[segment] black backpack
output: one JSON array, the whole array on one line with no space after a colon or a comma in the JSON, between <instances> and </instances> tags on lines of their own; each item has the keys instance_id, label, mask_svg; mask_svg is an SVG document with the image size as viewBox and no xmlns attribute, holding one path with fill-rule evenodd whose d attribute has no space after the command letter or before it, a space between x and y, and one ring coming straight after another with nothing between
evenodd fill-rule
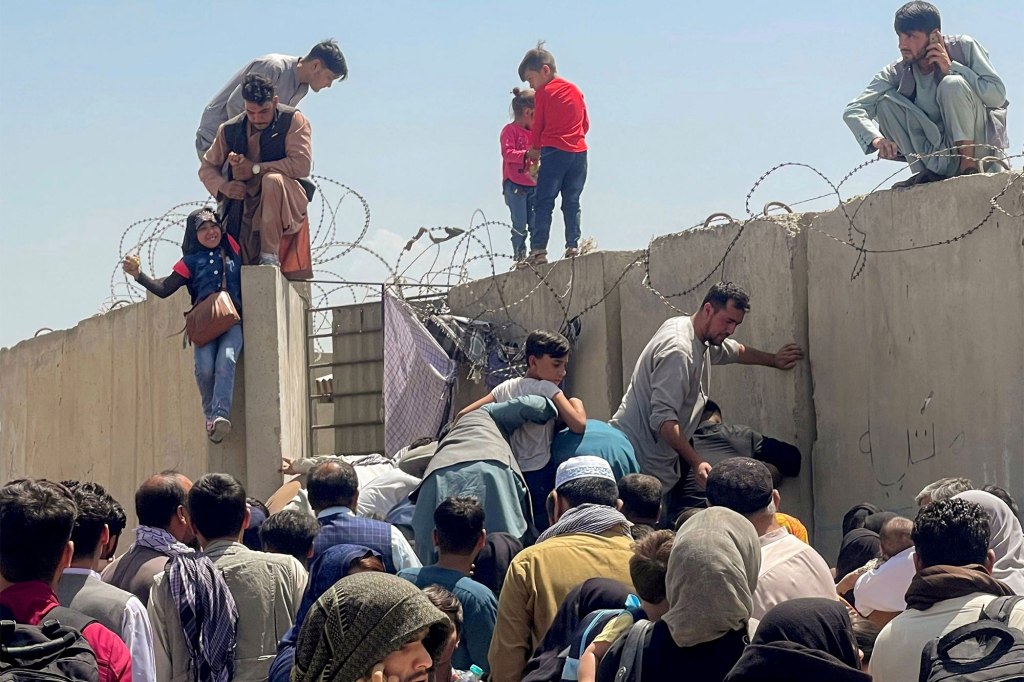
<instances>
[{"instance_id":1,"label":"black backpack","mask_svg":"<svg viewBox=\"0 0 1024 682\"><path fill-rule=\"evenodd\" d=\"M82 634L82 630L95 621L82 613L58 606L48 611L38 626L17 623L8 608L0 606L0 682L31 682L53 680L67 680L75 682L99 682L99 671L95 653Z\"/></svg>"},{"instance_id":2,"label":"black backpack","mask_svg":"<svg viewBox=\"0 0 1024 682\"><path fill-rule=\"evenodd\" d=\"M966 624L928 643L923 650L919 682L1007 682L1024 680L1024 632L1008 625L1013 607L1024 598L1020 596L998 597L986 605L976 622Z\"/></svg>"}]
</instances>

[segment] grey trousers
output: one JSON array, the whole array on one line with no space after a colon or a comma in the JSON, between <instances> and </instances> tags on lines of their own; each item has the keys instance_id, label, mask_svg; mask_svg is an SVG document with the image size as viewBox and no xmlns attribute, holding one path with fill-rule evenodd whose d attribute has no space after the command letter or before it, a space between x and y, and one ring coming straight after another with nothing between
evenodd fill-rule
<instances>
[{"instance_id":1,"label":"grey trousers","mask_svg":"<svg viewBox=\"0 0 1024 682\"><path fill-rule=\"evenodd\" d=\"M955 152L948 152L949 156L926 156L954 146L955 141L973 140L977 146L975 154L979 157L991 155L1001 156L1001 151L985 144L987 113L986 108L962 76L951 75L944 77L937 87L937 98L942 120L940 124L936 124L915 103L900 95L887 96L878 103L876 113L878 124L884 137L896 143L900 151L907 159L913 172L920 172L927 168L940 175L947 176L955 175L959 167L959 159Z\"/></svg>"}]
</instances>

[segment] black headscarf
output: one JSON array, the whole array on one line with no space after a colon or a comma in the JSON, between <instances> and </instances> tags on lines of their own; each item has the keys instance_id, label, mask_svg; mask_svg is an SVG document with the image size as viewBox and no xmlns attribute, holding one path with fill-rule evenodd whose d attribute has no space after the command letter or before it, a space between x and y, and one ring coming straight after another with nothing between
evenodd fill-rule
<instances>
[{"instance_id":1,"label":"black headscarf","mask_svg":"<svg viewBox=\"0 0 1024 682\"><path fill-rule=\"evenodd\" d=\"M505 576L513 558L523 550L523 544L517 538L507 533L501 532L487 533L485 545L475 560L472 578L476 581L490 588L496 596L500 595Z\"/></svg>"},{"instance_id":2,"label":"black headscarf","mask_svg":"<svg viewBox=\"0 0 1024 682\"><path fill-rule=\"evenodd\" d=\"M867 517L881 511L879 507L865 502L854 506L844 515L843 522L843 536L848 535L852 530L864 527L864 522Z\"/></svg>"},{"instance_id":3,"label":"black headscarf","mask_svg":"<svg viewBox=\"0 0 1024 682\"><path fill-rule=\"evenodd\" d=\"M827 680L837 682L868 682L872 677L860 671L858 649L847 610L839 601L822 598L800 598L781 603L770 610L761 621L753 640L725 680L726 682Z\"/></svg>"},{"instance_id":4,"label":"black headscarf","mask_svg":"<svg viewBox=\"0 0 1024 682\"><path fill-rule=\"evenodd\" d=\"M182 255L185 256L206 249L199 243L197 234L199 227L206 222L213 222L219 224L213 209L209 207L204 207L191 212L186 219L185 228L182 243Z\"/></svg>"},{"instance_id":5,"label":"black headscarf","mask_svg":"<svg viewBox=\"0 0 1024 682\"><path fill-rule=\"evenodd\" d=\"M863 528L858 528L850 532L843 538L837 561L835 579L838 584L847 574L861 567L872 559L880 557L881 552L879 535L874 531Z\"/></svg>"}]
</instances>

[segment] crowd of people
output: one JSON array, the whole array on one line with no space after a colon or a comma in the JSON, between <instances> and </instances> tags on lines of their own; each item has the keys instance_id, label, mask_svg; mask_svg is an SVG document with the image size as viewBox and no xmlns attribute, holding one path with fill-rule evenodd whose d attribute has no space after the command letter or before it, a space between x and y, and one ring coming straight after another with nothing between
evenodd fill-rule
<instances>
[{"instance_id":1,"label":"crowd of people","mask_svg":"<svg viewBox=\"0 0 1024 682\"><path fill-rule=\"evenodd\" d=\"M782 511L781 482L800 473L802 456L797 447L727 420L720 404L709 399L711 365L737 363L789 371L803 362L803 349L789 342L772 354L730 338L751 309L749 293L730 281L712 285L695 313L667 319L640 354L619 408L608 422L589 418L583 400L564 391L572 344L559 333L539 329L525 339L526 375L505 381L458 413L439 435L411 443L393 456L325 456L281 463L290 480L266 502L248 496L242 482L225 473L158 472L140 483L135 498L134 542L118 552L129 516L99 482L24 478L0 485L0 587L5 667L74 680L157 682L387 682L553 681L622 682L676 678L694 681L837 680L1024 679L1024 535L1016 502L1005 489L960 478L941 479L921 490L913 519L863 502L845 514L839 554L827 559L813 546L801 519ZM209 438L218 443L228 435L235 366L242 347L240 268L264 264L301 277L312 159L310 122L294 107L310 89L319 91L348 76L347 65L335 41L323 41L302 58L270 54L243 67L206 108L197 136L201 180L219 204L188 215L180 260L161 280L142 273L136 256L126 256L123 270L161 298L187 287L195 310L216 295L224 305L200 310L210 319L231 312L215 334L193 325L196 371ZM941 36L938 11L926 2L910 2L895 15L903 61L885 70L847 110L846 119L866 150L906 160L918 171L910 185L983 170L983 155L1004 148L1005 92L976 40ZM544 263L555 199L561 193L568 258L579 254L580 197L586 178L589 119L581 90L557 74L554 57L540 43L523 57L518 74L532 89L513 90L513 121L501 133L504 195L512 216L514 257L526 268ZM930 156L942 146L956 149L952 156Z\"/></svg>"}]
</instances>

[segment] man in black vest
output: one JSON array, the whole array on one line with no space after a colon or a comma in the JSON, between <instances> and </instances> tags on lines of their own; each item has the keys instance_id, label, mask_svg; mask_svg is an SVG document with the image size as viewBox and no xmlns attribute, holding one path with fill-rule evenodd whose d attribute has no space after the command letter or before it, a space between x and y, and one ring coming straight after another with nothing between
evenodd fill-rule
<instances>
[{"instance_id":1,"label":"man in black vest","mask_svg":"<svg viewBox=\"0 0 1024 682\"><path fill-rule=\"evenodd\" d=\"M203 157L199 175L206 188L218 201L218 212L227 226L227 232L241 244L244 263L280 266L280 248L282 235L293 235L306 228L306 213L313 186L307 178L312 166L310 127L307 119L296 109L280 104L272 83L262 76L251 74L245 78L242 89L245 111L220 126L213 144Z\"/></svg>"},{"instance_id":2,"label":"man in black vest","mask_svg":"<svg viewBox=\"0 0 1024 682\"><path fill-rule=\"evenodd\" d=\"M897 189L979 172L981 158L1000 155L1008 146L1006 131L1006 88L990 63L985 49L971 37L942 35L939 10L929 2L912 1L897 10L894 23L902 60L885 67L859 96L847 105L844 118L866 155L878 151L879 158L908 162L915 175L892 186Z\"/></svg>"}]
</instances>

